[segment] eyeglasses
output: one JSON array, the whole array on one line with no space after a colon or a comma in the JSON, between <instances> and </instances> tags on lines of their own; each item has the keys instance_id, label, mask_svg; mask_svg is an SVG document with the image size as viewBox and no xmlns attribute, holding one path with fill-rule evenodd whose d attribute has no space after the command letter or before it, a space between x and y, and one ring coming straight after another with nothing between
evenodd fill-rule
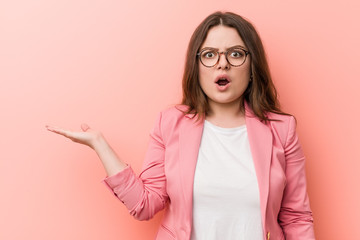
<instances>
[{"instance_id":1,"label":"eyeglasses","mask_svg":"<svg viewBox=\"0 0 360 240\"><path fill-rule=\"evenodd\" d=\"M246 61L246 57L250 54L250 52L246 50L239 47L233 47L224 52L218 52L217 49L210 48L206 48L200 51L197 55L200 59L200 62L206 67L210 67L208 68L215 66L219 61L221 53L222 54L224 54L227 61L231 66L238 67L242 65Z\"/></svg>"}]
</instances>

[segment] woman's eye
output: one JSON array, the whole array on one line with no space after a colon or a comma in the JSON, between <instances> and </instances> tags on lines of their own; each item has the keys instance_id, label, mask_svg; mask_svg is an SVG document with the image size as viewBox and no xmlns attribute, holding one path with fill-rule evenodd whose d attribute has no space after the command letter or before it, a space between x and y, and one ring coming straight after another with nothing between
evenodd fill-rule
<instances>
[{"instance_id":1,"label":"woman's eye","mask_svg":"<svg viewBox=\"0 0 360 240\"><path fill-rule=\"evenodd\" d=\"M230 56L234 58L238 58L244 56L244 53L242 51L236 50L234 52L233 50L230 54Z\"/></svg>"},{"instance_id":2,"label":"woman's eye","mask_svg":"<svg viewBox=\"0 0 360 240\"><path fill-rule=\"evenodd\" d=\"M203 56L206 58L211 58L215 57L215 53L213 52L205 52Z\"/></svg>"}]
</instances>

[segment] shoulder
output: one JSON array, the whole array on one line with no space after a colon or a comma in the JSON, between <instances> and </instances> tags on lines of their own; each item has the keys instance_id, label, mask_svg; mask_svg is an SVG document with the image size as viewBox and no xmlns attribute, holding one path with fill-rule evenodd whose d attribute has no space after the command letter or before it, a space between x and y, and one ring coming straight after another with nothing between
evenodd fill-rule
<instances>
[{"instance_id":1,"label":"shoulder","mask_svg":"<svg viewBox=\"0 0 360 240\"><path fill-rule=\"evenodd\" d=\"M183 122L187 119L191 118L190 117L187 113L186 115L187 106L183 105L174 105L163 110L159 113L158 122L160 129L166 132L177 129L181 124Z\"/></svg>"},{"instance_id":2,"label":"shoulder","mask_svg":"<svg viewBox=\"0 0 360 240\"><path fill-rule=\"evenodd\" d=\"M267 118L271 120L269 121L264 121L259 118L254 112L250 104L246 101L244 101L246 116L250 118L254 118L264 124L274 128L285 128L293 121L295 121L295 119L292 115L288 114L285 114L277 113L269 111L264 113Z\"/></svg>"},{"instance_id":3,"label":"shoulder","mask_svg":"<svg viewBox=\"0 0 360 240\"><path fill-rule=\"evenodd\" d=\"M182 120L186 116L186 111L188 107L184 105L176 105L169 107L161 111L160 114L163 122Z\"/></svg>"},{"instance_id":4,"label":"shoulder","mask_svg":"<svg viewBox=\"0 0 360 240\"><path fill-rule=\"evenodd\" d=\"M187 107L183 105L174 105L176 106L169 107L161 111L158 115L157 122L156 120L155 126L152 132L152 135L161 136L160 138L162 139L165 144L177 134L181 128L181 127L187 119L191 119L186 113Z\"/></svg>"},{"instance_id":5,"label":"shoulder","mask_svg":"<svg viewBox=\"0 0 360 240\"><path fill-rule=\"evenodd\" d=\"M271 119L276 120L278 121L269 121L268 125L273 133L273 134L278 136L283 144L284 146L288 140L288 139L293 137L296 132L296 120L294 116L275 113L268 113L268 117Z\"/></svg>"},{"instance_id":6,"label":"shoulder","mask_svg":"<svg viewBox=\"0 0 360 240\"><path fill-rule=\"evenodd\" d=\"M286 125L293 121L295 121L295 117L292 115L269 112L267 115L269 119L275 120L276 121L271 121L269 122L276 124L274 125L281 126Z\"/></svg>"}]
</instances>

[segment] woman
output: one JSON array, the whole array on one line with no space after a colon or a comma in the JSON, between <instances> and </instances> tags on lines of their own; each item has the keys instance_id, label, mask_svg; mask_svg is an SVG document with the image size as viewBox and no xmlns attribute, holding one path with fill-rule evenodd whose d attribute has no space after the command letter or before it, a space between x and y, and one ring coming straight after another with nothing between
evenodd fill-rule
<instances>
[{"instance_id":1,"label":"woman","mask_svg":"<svg viewBox=\"0 0 360 240\"><path fill-rule=\"evenodd\" d=\"M262 43L254 27L247 21L236 14L216 12L205 19L194 32L189 44L183 80L183 97L182 104L161 112L152 132L148 149L141 174L137 177L129 165L118 158L101 133L90 128L85 123L81 127L83 132L75 132L48 126L48 130L65 136L76 142L88 145L97 152L108 175L104 182L127 207L131 215L140 220L146 220L152 218L156 212L166 208L163 220L157 235L157 240L176 239L183 240L238 239L255 240L260 239L291 240L300 239L309 240L314 239L312 215L306 190L304 158L295 129L295 118L280 110L275 89L271 79Z\"/></svg>"}]
</instances>

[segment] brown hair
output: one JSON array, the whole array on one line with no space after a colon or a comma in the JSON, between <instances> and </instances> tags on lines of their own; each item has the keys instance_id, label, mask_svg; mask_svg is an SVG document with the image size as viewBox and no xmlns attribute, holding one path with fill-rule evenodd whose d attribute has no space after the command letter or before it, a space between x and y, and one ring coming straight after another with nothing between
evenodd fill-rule
<instances>
[{"instance_id":1,"label":"brown hair","mask_svg":"<svg viewBox=\"0 0 360 240\"><path fill-rule=\"evenodd\" d=\"M202 90L199 83L199 62L197 58L197 54L206 37L208 32L212 27L220 25L231 27L236 29L246 46L251 55L251 73L252 79L244 93L242 99L246 100L256 116L263 121L274 121L267 117L267 112L280 113L278 114L290 115L281 111L277 96L276 90L271 78L264 48L260 38L253 25L242 17L236 14L229 12L215 12L202 21L193 34L190 40L187 51L185 66L182 83L183 95L182 104L189 106L185 114L191 113L196 115L202 119L210 110L206 95ZM241 108L245 107L243 101L241 101Z\"/></svg>"}]
</instances>

